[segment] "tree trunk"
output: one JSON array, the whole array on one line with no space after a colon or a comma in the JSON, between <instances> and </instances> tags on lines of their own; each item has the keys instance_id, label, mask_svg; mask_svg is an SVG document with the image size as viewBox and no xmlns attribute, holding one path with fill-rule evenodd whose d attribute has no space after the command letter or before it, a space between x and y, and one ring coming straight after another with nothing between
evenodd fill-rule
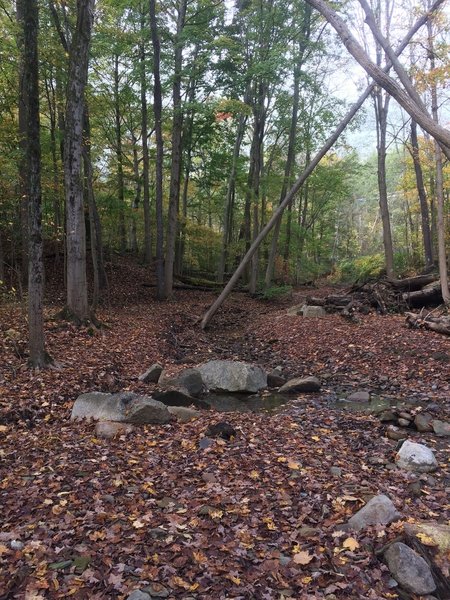
<instances>
[{"instance_id":1,"label":"tree trunk","mask_svg":"<svg viewBox=\"0 0 450 600\"><path fill-rule=\"evenodd\" d=\"M171 165L171 172L169 194L169 203L166 246L165 271L165 297L169 298L172 294L175 248L177 236L180 189L182 142L182 133L183 119L181 97L182 59L183 46L182 35L186 16L187 0L179 0L178 7L177 27L175 39L174 60L174 72L172 92L173 106Z\"/></svg>"},{"instance_id":2,"label":"tree trunk","mask_svg":"<svg viewBox=\"0 0 450 600\"><path fill-rule=\"evenodd\" d=\"M163 154L164 150L162 132L162 96L160 72L160 44L156 14L156 0L149 0L149 7L152 43L153 48L154 104L153 110L154 114L156 143L155 188L156 218L157 233L156 244L156 264L157 286L157 297L160 299L164 298L165 291L164 276L163 239L164 234L163 229Z\"/></svg>"},{"instance_id":3,"label":"tree trunk","mask_svg":"<svg viewBox=\"0 0 450 600\"><path fill-rule=\"evenodd\" d=\"M150 196L149 173L148 127L147 87L147 78L145 60L145 41L144 37L146 29L145 18L144 12L142 10L141 19L141 34L140 59L141 114L141 134L142 138L143 166L142 179L143 177L143 197L144 219L144 260L145 264L150 264L152 257L151 232L150 211Z\"/></svg>"},{"instance_id":4,"label":"tree trunk","mask_svg":"<svg viewBox=\"0 0 450 600\"><path fill-rule=\"evenodd\" d=\"M417 124L413 119L411 122L411 144L412 150L411 152L413 160L419 199L420 204L422 233L424 247L425 265L427 268L433 264L433 254L431 233L430 224L429 211L420 158L419 147L417 135Z\"/></svg>"},{"instance_id":5,"label":"tree trunk","mask_svg":"<svg viewBox=\"0 0 450 600\"><path fill-rule=\"evenodd\" d=\"M438 259L442 298L445 305L450 306L450 294L447 267L445 218L444 209L444 198L443 187L444 183L443 176L443 164L441 147L435 138L436 190L437 218L438 254ZM428 38L428 49L430 60L430 67L432 76L436 69L435 60L432 23L428 20L427 24ZM438 108L437 85L435 79L431 76L431 108L433 119L437 124L439 119Z\"/></svg>"},{"instance_id":6,"label":"tree trunk","mask_svg":"<svg viewBox=\"0 0 450 600\"><path fill-rule=\"evenodd\" d=\"M88 302L86 270L86 236L83 199L83 163L82 159L84 102L84 93L87 81L89 50L93 20L94 0L77 0L77 21L70 52L68 90L67 96L64 159L64 170L67 222L66 228L67 242L67 308L70 315L78 323L86 322L90 317Z\"/></svg>"},{"instance_id":7,"label":"tree trunk","mask_svg":"<svg viewBox=\"0 0 450 600\"><path fill-rule=\"evenodd\" d=\"M18 185L19 209L20 241L20 282L21 286L26 283L28 274L28 253L29 249L28 218L28 210L27 151L27 90L25 57L24 38L26 31L24 31L24 22L26 7L24 1L19 0L16 5L16 17L18 25L17 44L20 53L19 72L18 124L19 144Z\"/></svg>"},{"instance_id":8,"label":"tree trunk","mask_svg":"<svg viewBox=\"0 0 450 600\"><path fill-rule=\"evenodd\" d=\"M28 265L28 315L29 337L29 365L34 368L43 368L52 361L45 350L43 319L44 268L43 259L42 220L40 125L39 92L38 29L38 7L37 0L19 0L23 29L23 84L20 90L25 94L22 99L26 117L26 189L28 209L28 230L29 234Z\"/></svg>"},{"instance_id":9,"label":"tree trunk","mask_svg":"<svg viewBox=\"0 0 450 600\"><path fill-rule=\"evenodd\" d=\"M116 151L117 171L117 183L119 226L119 244L121 253L125 253L127 248L125 214L125 188L124 183L123 160L121 121L119 86L120 81L119 64L119 56L117 52L114 57L114 100Z\"/></svg>"}]
</instances>

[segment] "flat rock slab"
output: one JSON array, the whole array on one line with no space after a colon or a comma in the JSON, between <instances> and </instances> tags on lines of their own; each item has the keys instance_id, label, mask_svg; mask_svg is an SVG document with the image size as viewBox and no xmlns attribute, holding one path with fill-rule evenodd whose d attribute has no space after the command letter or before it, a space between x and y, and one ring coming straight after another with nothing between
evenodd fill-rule
<instances>
[{"instance_id":1,"label":"flat rock slab","mask_svg":"<svg viewBox=\"0 0 450 600\"><path fill-rule=\"evenodd\" d=\"M417 523L405 523L404 529L407 534L411 536L418 536L418 534L423 534L428 538L426 543L430 544L430 539L436 547L442 552L450 552L450 526L443 523L431 522L421 522Z\"/></svg>"},{"instance_id":2,"label":"flat rock slab","mask_svg":"<svg viewBox=\"0 0 450 600\"><path fill-rule=\"evenodd\" d=\"M114 394L109 394L98 392L91 392L79 396L76 400L73 407L71 415L71 420L83 419L91 419L101 421L111 421L123 423L142 424L162 424L170 422L172 418L165 405L151 397L147 396L140 396L136 394L125 392Z\"/></svg>"},{"instance_id":3,"label":"flat rock slab","mask_svg":"<svg viewBox=\"0 0 450 600\"><path fill-rule=\"evenodd\" d=\"M402 588L414 594L423 595L432 593L436 588L430 568L424 559L405 544L400 542L391 544L384 554L385 559L392 575Z\"/></svg>"},{"instance_id":4,"label":"flat rock slab","mask_svg":"<svg viewBox=\"0 0 450 600\"><path fill-rule=\"evenodd\" d=\"M358 531L370 525L386 525L399 519L400 515L389 497L385 495L379 495L374 497L363 507L349 519L348 526L352 529Z\"/></svg>"},{"instance_id":5,"label":"flat rock slab","mask_svg":"<svg viewBox=\"0 0 450 600\"><path fill-rule=\"evenodd\" d=\"M169 413L175 416L179 422L185 423L197 418L201 416L201 413L197 410L181 406L169 406L168 409Z\"/></svg>"},{"instance_id":6,"label":"flat rock slab","mask_svg":"<svg viewBox=\"0 0 450 600\"><path fill-rule=\"evenodd\" d=\"M439 437L449 437L450 435L450 423L444 421L438 420L433 420L431 423L434 433Z\"/></svg>"},{"instance_id":7,"label":"flat rock slab","mask_svg":"<svg viewBox=\"0 0 450 600\"><path fill-rule=\"evenodd\" d=\"M214 360L197 367L207 388L212 391L221 391L251 393L255 393L267 387L267 375L260 367L247 363L238 361Z\"/></svg>"},{"instance_id":8,"label":"flat rock slab","mask_svg":"<svg viewBox=\"0 0 450 600\"><path fill-rule=\"evenodd\" d=\"M312 393L320 391L321 384L318 378L311 376L310 377L296 378L290 380L279 389L279 393L293 393L297 392L302 393Z\"/></svg>"},{"instance_id":9,"label":"flat rock slab","mask_svg":"<svg viewBox=\"0 0 450 600\"><path fill-rule=\"evenodd\" d=\"M431 449L424 445L406 440L396 455L395 461L398 467L405 470L424 473L435 471L439 465Z\"/></svg>"}]
</instances>

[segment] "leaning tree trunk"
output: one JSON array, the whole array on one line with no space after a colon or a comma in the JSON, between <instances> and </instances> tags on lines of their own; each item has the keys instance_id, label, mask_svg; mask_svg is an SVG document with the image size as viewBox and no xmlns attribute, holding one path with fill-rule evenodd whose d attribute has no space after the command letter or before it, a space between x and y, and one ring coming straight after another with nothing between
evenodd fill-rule
<instances>
[{"instance_id":1,"label":"leaning tree trunk","mask_svg":"<svg viewBox=\"0 0 450 600\"><path fill-rule=\"evenodd\" d=\"M83 136L84 94L87 81L89 50L93 20L94 0L77 0L77 21L70 52L68 90L67 96L64 157L64 170L67 222L66 228L67 242L67 307L69 315L78 323L86 322L90 317L87 289L86 264L86 236L84 214L83 191L83 163L82 156Z\"/></svg>"},{"instance_id":2,"label":"leaning tree trunk","mask_svg":"<svg viewBox=\"0 0 450 600\"><path fill-rule=\"evenodd\" d=\"M29 236L28 257L28 309L29 343L29 366L40 368L45 367L51 361L45 350L44 339L43 314L44 271L43 256L41 192L41 161L40 138L38 34L38 7L37 0L20 0L21 7L23 28L23 84L21 88L25 95L23 99L26 117L26 189L28 204L28 228Z\"/></svg>"}]
</instances>

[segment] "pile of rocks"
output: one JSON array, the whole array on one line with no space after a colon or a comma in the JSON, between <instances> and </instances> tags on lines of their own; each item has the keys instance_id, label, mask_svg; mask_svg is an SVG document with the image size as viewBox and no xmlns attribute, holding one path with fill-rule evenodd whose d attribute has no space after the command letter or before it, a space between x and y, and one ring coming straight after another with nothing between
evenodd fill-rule
<instances>
[{"instance_id":1,"label":"pile of rocks","mask_svg":"<svg viewBox=\"0 0 450 600\"><path fill-rule=\"evenodd\" d=\"M403 407L389 409L382 412L379 416L381 422L387 424L386 435L389 439L398 440L405 439L408 435L408 429L412 432L417 431L421 433L433 433L440 437L445 437L450 436L450 423L438 419L430 412L425 411L415 412Z\"/></svg>"}]
</instances>

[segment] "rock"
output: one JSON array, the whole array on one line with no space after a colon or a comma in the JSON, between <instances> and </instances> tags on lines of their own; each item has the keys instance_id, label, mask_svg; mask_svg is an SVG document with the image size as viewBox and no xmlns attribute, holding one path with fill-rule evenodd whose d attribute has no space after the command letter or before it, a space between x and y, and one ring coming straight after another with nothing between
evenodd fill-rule
<instances>
[{"instance_id":1,"label":"rock","mask_svg":"<svg viewBox=\"0 0 450 600\"><path fill-rule=\"evenodd\" d=\"M209 408L209 405L204 401L189 395L188 391L184 389L170 389L166 390L153 392L153 397L160 402L167 406L173 406L188 407L193 405L199 408Z\"/></svg>"},{"instance_id":2,"label":"rock","mask_svg":"<svg viewBox=\"0 0 450 600\"><path fill-rule=\"evenodd\" d=\"M210 438L206 437L204 437L199 440L199 448L201 449L205 449L209 448L214 445L214 440Z\"/></svg>"},{"instance_id":3,"label":"rock","mask_svg":"<svg viewBox=\"0 0 450 600\"><path fill-rule=\"evenodd\" d=\"M369 402L370 400L370 393L366 391L358 391L351 394L347 397L347 401L354 402Z\"/></svg>"},{"instance_id":4,"label":"rock","mask_svg":"<svg viewBox=\"0 0 450 600\"><path fill-rule=\"evenodd\" d=\"M416 443L406 440L396 455L395 461L398 467L409 471L424 472L431 472L437 469L438 464L434 455L430 448L424 445Z\"/></svg>"},{"instance_id":5,"label":"rock","mask_svg":"<svg viewBox=\"0 0 450 600\"><path fill-rule=\"evenodd\" d=\"M126 435L132 432L134 429L133 425L127 423L108 421L99 421L96 425L95 429L95 433L97 437L109 439L122 435Z\"/></svg>"},{"instance_id":6,"label":"rock","mask_svg":"<svg viewBox=\"0 0 450 600\"><path fill-rule=\"evenodd\" d=\"M13 550L18 551L22 550L24 547L24 543L18 540L11 540L10 544L10 548Z\"/></svg>"},{"instance_id":7,"label":"rock","mask_svg":"<svg viewBox=\"0 0 450 600\"><path fill-rule=\"evenodd\" d=\"M202 478L205 483L217 483L218 481L214 473L209 472L206 472L202 473Z\"/></svg>"},{"instance_id":8,"label":"rock","mask_svg":"<svg viewBox=\"0 0 450 600\"><path fill-rule=\"evenodd\" d=\"M148 585L143 588L143 591L147 592L152 598L166 598L170 595L170 591L163 585L155 582Z\"/></svg>"},{"instance_id":9,"label":"rock","mask_svg":"<svg viewBox=\"0 0 450 600\"><path fill-rule=\"evenodd\" d=\"M450 526L443 523L431 522L419 522L417 523L405 523L405 532L411 536L417 536L417 534L424 534L433 541L435 546L442 552L445 553L450 552Z\"/></svg>"},{"instance_id":10,"label":"rock","mask_svg":"<svg viewBox=\"0 0 450 600\"><path fill-rule=\"evenodd\" d=\"M432 428L431 421L433 420L433 416L430 413L424 412L423 413L419 413L415 416L414 420L414 424L416 428L419 432L429 432L433 431L433 426Z\"/></svg>"},{"instance_id":11,"label":"rock","mask_svg":"<svg viewBox=\"0 0 450 600\"><path fill-rule=\"evenodd\" d=\"M311 393L320 391L321 384L318 378L311 376L307 377L290 379L285 385L283 385L279 390L280 393L291 393L295 392L304 393Z\"/></svg>"},{"instance_id":12,"label":"rock","mask_svg":"<svg viewBox=\"0 0 450 600\"><path fill-rule=\"evenodd\" d=\"M102 421L112 421L124 423L141 424L161 424L168 423L172 418L165 405L151 397L147 396L140 396L134 393L129 392L113 394L108 394L97 392L91 392L79 396L76 400L73 407L71 415L71 420L82 419L92 419Z\"/></svg>"},{"instance_id":13,"label":"rock","mask_svg":"<svg viewBox=\"0 0 450 600\"><path fill-rule=\"evenodd\" d=\"M226 422L223 421L209 426L206 431L205 434L206 437L211 438L219 437L228 441L233 437L236 437L237 433L233 426Z\"/></svg>"},{"instance_id":14,"label":"rock","mask_svg":"<svg viewBox=\"0 0 450 600\"><path fill-rule=\"evenodd\" d=\"M150 594L143 592L140 590L135 590L130 594L128 595L127 600L151 600L151 598Z\"/></svg>"},{"instance_id":15,"label":"rock","mask_svg":"<svg viewBox=\"0 0 450 600\"><path fill-rule=\"evenodd\" d=\"M437 436L442 437L449 437L450 435L450 423L443 421L434 419L431 423L434 432Z\"/></svg>"},{"instance_id":16,"label":"rock","mask_svg":"<svg viewBox=\"0 0 450 600\"><path fill-rule=\"evenodd\" d=\"M169 406L168 409L169 413L175 416L179 422L185 423L199 417L201 414L200 412L194 409L189 408L180 406Z\"/></svg>"},{"instance_id":17,"label":"rock","mask_svg":"<svg viewBox=\"0 0 450 600\"><path fill-rule=\"evenodd\" d=\"M324 308L320 306L313 306L305 305L304 307L303 305L302 313L303 317L307 318L322 317L326 316L327 314Z\"/></svg>"},{"instance_id":18,"label":"rock","mask_svg":"<svg viewBox=\"0 0 450 600\"><path fill-rule=\"evenodd\" d=\"M393 440L398 441L405 438L406 434L405 432L397 428L396 426L392 425L388 425L387 429L386 430L386 437Z\"/></svg>"},{"instance_id":19,"label":"rock","mask_svg":"<svg viewBox=\"0 0 450 600\"><path fill-rule=\"evenodd\" d=\"M385 495L379 495L374 497L363 507L349 519L348 526L352 529L358 531L369 525L378 525L376 524L386 525L400 518L400 516L391 500Z\"/></svg>"},{"instance_id":20,"label":"rock","mask_svg":"<svg viewBox=\"0 0 450 600\"><path fill-rule=\"evenodd\" d=\"M286 379L284 377L280 376L278 372L273 371L267 375L267 384L269 388L278 388L282 386L286 383Z\"/></svg>"},{"instance_id":21,"label":"rock","mask_svg":"<svg viewBox=\"0 0 450 600\"><path fill-rule=\"evenodd\" d=\"M206 363L200 366L199 370L207 388L213 391L221 391L238 392L255 393L262 389L267 387L267 375L260 367L239 361L214 360Z\"/></svg>"},{"instance_id":22,"label":"rock","mask_svg":"<svg viewBox=\"0 0 450 600\"><path fill-rule=\"evenodd\" d=\"M159 381L159 383L162 387L167 388L180 389L187 392L189 396L199 396L206 390L205 385L201 374L199 370L194 368L186 369L177 375L173 377L168 378L163 374Z\"/></svg>"},{"instance_id":23,"label":"rock","mask_svg":"<svg viewBox=\"0 0 450 600\"><path fill-rule=\"evenodd\" d=\"M342 469L339 467L334 466L330 467L330 474L336 477L341 477L342 473Z\"/></svg>"},{"instance_id":24,"label":"rock","mask_svg":"<svg viewBox=\"0 0 450 600\"><path fill-rule=\"evenodd\" d=\"M399 418L398 421L399 426L404 427L408 427L410 425L410 421L406 419L402 418Z\"/></svg>"},{"instance_id":25,"label":"rock","mask_svg":"<svg viewBox=\"0 0 450 600\"><path fill-rule=\"evenodd\" d=\"M413 419L412 415L409 413L405 411L401 411L398 416L403 419L407 420L408 421L412 421Z\"/></svg>"},{"instance_id":26,"label":"rock","mask_svg":"<svg viewBox=\"0 0 450 600\"><path fill-rule=\"evenodd\" d=\"M413 594L422 595L433 592L436 588L431 571L425 560L404 543L397 542L390 545L384 554L388 567L392 575L404 589Z\"/></svg>"},{"instance_id":27,"label":"rock","mask_svg":"<svg viewBox=\"0 0 450 600\"><path fill-rule=\"evenodd\" d=\"M396 422L397 420L397 415L391 410L385 410L380 414L379 418L381 422Z\"/></svg>"},{"instance_id":28,"label":"rock","mask_svg":"<svg viewBox=\"0 0 450 600\"><path fill-rule=\"evenodd\" d=\"M307 306L303 304L299 304L288 308L285 313L289 316L297 316L301 314L302 314L304 306Z\"/></svg>"},{"instance_id":29,"label":"rock","mask_svg":"<svg viewBox=\"0 0 450 600\"><path fill-rule=\"evenodd\" d=\"M139 381L146 383L157 383L164 368L159 364L155 363L146 371L138 377Z\"/></svg>"},{"instance_id":30,"label":"rock","mask_svg":"<svg viewBox=\"0 0 450 600\"><path fill-rule=\"evenodd\" d=\"M409 494L413 497L419 497L422 495L421 484L419 481L415 481L408 484L408 490Z\"/></svg>"}]
</instances>

